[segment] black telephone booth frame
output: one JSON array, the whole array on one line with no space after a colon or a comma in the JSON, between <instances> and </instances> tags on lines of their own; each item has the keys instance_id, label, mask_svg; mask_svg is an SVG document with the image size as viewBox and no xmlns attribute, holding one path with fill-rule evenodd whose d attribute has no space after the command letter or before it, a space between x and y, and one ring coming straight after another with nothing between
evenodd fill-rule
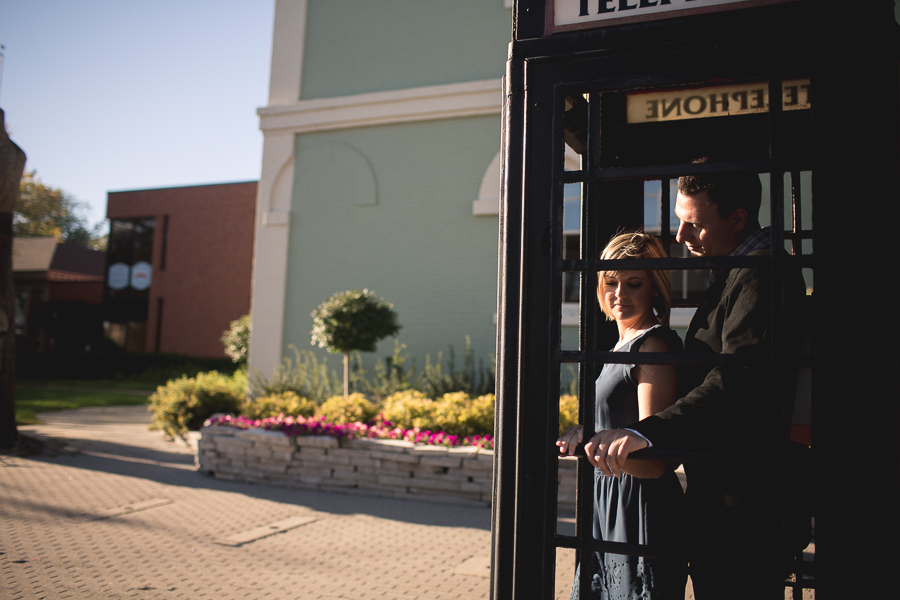
<instances>
[{"instance_id":1,"label":"black telephone booth frame","mask_svg":"<svg viewBox=\"0 0 900 600\"><path fill-rule=\"evenodd\" d=\"M568 92L591 92L709 83L723 78L768 80L771 98L780 96L780 80L803 73L813 79L815 128L810 158L783 157L779 106L770 111L770 156L757 161L733 161L722 168L772 173L774 248L782 242L780 175L806 169L829 177L814 179L816 229L827 232L847 219L844 193L851 189L877 199L880 238L869 245L886 259L880 266L848 256L841 240L821 235L815 240L815 256L795 259L798 266L815 267L817 304L813 320L821 322L844 307L836 278L847 270L895 281L898 270L897 178L900 99L897 82L896 27L886 8L863 15L816 12L816 3L803 2L543 37L544 2L520 0L514 9L514 30L505 80L503 188L501 194L497 370L497 404L491 598L552 598L556 547L589 547L583 535L591 529L582 519L589 502L580 497L580 541L575 544L556 535L556 458L553 450L558 414L554 399L559 387L559 362L580 362L579 397L590 398L596 362L610 359L593 345L597 309L581 309L581 347L578 353L564 353L558 345L562 270L582 271L582 307L591 306L597 266L595 259L561 260L562 184L581 180L589 187L606 178L664 179L693 172L688 163L598 169L590 141L583 171L562 174L563 147L561 99ZM882 455L879 469L861 467L843 453L839 435L846 418L838 404L819 400L814 413L816 464L818 593L837 598L845 588L888 590L887 583L845 573L848 563L867 568L884 563L877 555L851 553L874 534L841 531L839 513L825 498L832 493L827 478L834 464L866 474L887 473L873 505L881 509L877 524L890 535L900 533L895 506L900 475L898 444L898 325L896 316L887 315L887 336L862 335L878 353L865 353L868 364L885 370L878 388L886 386L888 399L879 406L887 418L870 426L879 436L868 444ZM831 389L860 390L875 395L875 389L824 367L822 358L858 339L839 333L817 338L815 362L805 357L777 357L793 365L813 367L814 397L827 400ZM876 95L869 113L848 115L847 104L855 96L848 86L853 73L870 75ZM604 240L586 230L598 218L595 202L582 203L582 257L595 257ZM675 259L666 266L677 269L745 264L746 259ZM831 33L838 27L852 43L835 49ZM846 144L859 145L865 141L866 157L847 156ZM896 286L880 299L888 306L899 305ZM852 505L853 494L838 494L838 501ZM855 69L835 65L856 58ZM864 183L853 171L865 168ZM855 123L864 123L868 132L858 131ZM591 414L590 399L581 411Z\"/></svg>"}]
</instances>

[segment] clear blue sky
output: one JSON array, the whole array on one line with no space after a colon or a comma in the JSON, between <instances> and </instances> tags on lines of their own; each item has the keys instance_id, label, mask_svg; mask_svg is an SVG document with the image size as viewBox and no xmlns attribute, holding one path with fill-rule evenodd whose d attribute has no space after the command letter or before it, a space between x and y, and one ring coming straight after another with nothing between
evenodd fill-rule
<instances>
[{"instance_id":1,"label":"clear blue sky","mask_svg":"<svg viewBox=\"0 0 900 600\"><path fill-rule=\"evenodd\" d=\"M258 180L261 166L262 138L255 110L267 103L274 0L0 0L0 43L5 46L0 89L0 103L10 137L27 153L27 170L34 170L45 184L62 189L91 207L85 215L90 225L105 218L107 191L237 181Z\"/></svg>"}]
</instances>

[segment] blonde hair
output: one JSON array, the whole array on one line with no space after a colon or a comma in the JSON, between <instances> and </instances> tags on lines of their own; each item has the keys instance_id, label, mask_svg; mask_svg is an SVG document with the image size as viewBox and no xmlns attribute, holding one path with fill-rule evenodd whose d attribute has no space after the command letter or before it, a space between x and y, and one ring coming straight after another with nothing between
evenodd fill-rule
<instances>
[{"instance_id":1,"label":"blonde hair","mask_svg":"<svg viewBox=\"0 0 900 600\"><path fill-rule=\"evenodd\" d=\"M627 232L615 235L604 249L601 255L601 260L610 260L630 258L667 258L667 254L661 242L656 238L640 232ZM652 301L652 306L661 325L668 325L671 306L671 293L670 270L655 269L646 271L650 277L653 287L657 294ZM618 276L623 271L598 271L598 280L597 295L600 308L609 320L614 320L611 310L604 298L603 290L604 278L608 276Z\"/></svg>"}]
</instances>

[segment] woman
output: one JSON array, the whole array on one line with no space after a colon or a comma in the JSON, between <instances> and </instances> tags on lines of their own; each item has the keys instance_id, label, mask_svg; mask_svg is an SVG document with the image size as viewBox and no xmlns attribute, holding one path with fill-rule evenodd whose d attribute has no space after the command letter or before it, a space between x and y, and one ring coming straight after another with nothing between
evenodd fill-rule
<instances>
[{"instance_id":1,"label":"woman","mask_svg":"<svg viewBox=\"0 0 900 600\"><path fill-rule=\"evenodd\" d=\"M665 462L628 459L620 476L607 477L595 467L593 532L595 539L668 548L677 546L681 537L677 526L681 519L682 489L672 466ZM620 338L613 350L619 352L680 352L683 343L668 326L670 307L670 284L668 271L629 270L598 272L598 301L608 320L615 320ZM671 365L605 364L596 383L596 431L623 428L669 407L676 399L677 370ZM610 599L664 599L685 597L686 565L683 561L643 558L606 553L594 553L591 598ZM659 240L642 233L626 233L615 236L603 251L601 259L644 258L664 258L666 254ZM568 429L556 443L561 454L572 455L583 438L583 426L577 425ZM586 458L597 468L597 435L585 445ZM571 599L579 598L579 579L577 569Z\"/></svg>"}]
</instances>

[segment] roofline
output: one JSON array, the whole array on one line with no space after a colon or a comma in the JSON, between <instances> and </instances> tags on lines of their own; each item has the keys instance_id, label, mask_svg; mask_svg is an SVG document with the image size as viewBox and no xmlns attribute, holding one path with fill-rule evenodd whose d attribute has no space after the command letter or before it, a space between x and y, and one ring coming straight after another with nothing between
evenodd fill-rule
<instances>
[{"instance_id":1,"label":"roofline","mask_svg":"<svg viewBox=\"0 0 900 600\"><path fill-rule=\"evenodd\" d=\"M201 187L223 186L253 183L258 184L260 180L246 180L244 181L214 183L208 183L181 185L175 185L171 186L131 189L109 190L108 189L107 194L134 192L139 192L163 190L176 189L181 189Z\"/></svg>"}]
</instances>

